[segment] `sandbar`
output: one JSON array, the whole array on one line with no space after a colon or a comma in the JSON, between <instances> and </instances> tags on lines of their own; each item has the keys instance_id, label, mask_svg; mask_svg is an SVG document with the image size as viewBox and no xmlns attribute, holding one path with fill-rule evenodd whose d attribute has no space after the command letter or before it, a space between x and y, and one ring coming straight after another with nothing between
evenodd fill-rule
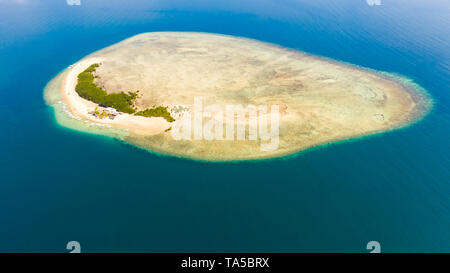
<instances>
[{"instance_id":1,"label":"sandbar","mask_svg":"<svg viewBox=\"0 0 450 273\"><path fill-rule=\"evenodd\" d=\"M45 91L47 103L52 106L63 103L66 115L73 119L71 128L77 128L73 124L90 122L104 126L103 134L117 137L117 130L127 131L119 137L127 142L153 152L201 160L220 161L259 159L278 157L295 153L318 145L382 132L404 127L424 117L432 107L432 101L429 95L417 86L390 75L267 43L245 38L206 33L182 32L155 32L140 34L93 53L68 68L49 83ZM122 113L113 119L98 118L90 114L98 105L79 96L75 90L78 75L95 62L101 64L96 72L96 84L111 93L140 90L140 95L135 104L136 111L160 105L172 110L181 107L192 109L195 97L202 97L204 105L212 104L225 105L276 105L280 108L279 125L279 143L276 150L268 151L261 150L262 139L252 140L175 140L170 131L172 124L161 117L145 117Z\"/></svg>"}]
</instances>

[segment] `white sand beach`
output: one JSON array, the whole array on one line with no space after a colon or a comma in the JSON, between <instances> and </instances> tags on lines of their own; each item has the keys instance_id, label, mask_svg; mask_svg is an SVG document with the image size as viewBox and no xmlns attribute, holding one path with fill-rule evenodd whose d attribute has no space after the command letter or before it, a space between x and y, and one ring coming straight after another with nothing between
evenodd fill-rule
<instances>
[{"instance_id":1,"label":"white sand beach","mask_svg":"<svg viewBox=\"0 0 450 273\"><path fill-rule=\"evenodd\" d=\"M153 135L161 133L172 125L163 118L159 117L150 117L136 116L124 113L117 116L112 120L108 118L98 118L88 113L94 110L98 105L80 97L75 90L78 75L94 63L102 63L102 58L89 58L81 61L68 68L69 70L66 76L63 80L61 92L64 102L66 103L71 114L84 120L88 120L99 124L108 125L117 128L126 129L135 134L140 135Z\"/></svg>"}]
</instances>

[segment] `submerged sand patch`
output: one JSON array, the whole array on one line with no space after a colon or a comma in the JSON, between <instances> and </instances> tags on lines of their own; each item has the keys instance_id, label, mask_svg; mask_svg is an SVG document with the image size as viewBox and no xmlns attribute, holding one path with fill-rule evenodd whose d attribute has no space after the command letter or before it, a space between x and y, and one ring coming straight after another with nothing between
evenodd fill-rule
<instances>
[{"instance_id":1,"label":"submerged sand patch","mask_svg":"<svg viewBox=\"0 0 450 273\"><path fill-rule=\"evenodd\" d=\"M308 54L253 40L229 36L201 33L156 32L138 35L89 55L69 68L51 82L46 89L47 104L54 105L59 101L67 106L65 111L75 119L70 127L77 128L74 124L90 122L109 127L111 132L106 128L102 133L116 137L119 131L124 131L120 138L143 148L161 153L206 160L237 160L276 157L300 151L316 145L389 130L404 126L424 116L431 107L431 100L426 94L391 77L358 67L313 56ZM225 141L221 140L174 140L170 132L165 132L172 125L161 117L148 118L122 114L113 120L96 118L88 114L97 105L78 96L74 90L77 75L93 63L102 63L97 72L96 83L110 93L139 90L141 95L136 102L137 111L158 105L167 106L171 109L181 106L192 107L195 96L201 96L205 104L232 105L280 105L279 148L273 151L260 151L260 141L242 140Z\"/></svg>"}]
</instances>

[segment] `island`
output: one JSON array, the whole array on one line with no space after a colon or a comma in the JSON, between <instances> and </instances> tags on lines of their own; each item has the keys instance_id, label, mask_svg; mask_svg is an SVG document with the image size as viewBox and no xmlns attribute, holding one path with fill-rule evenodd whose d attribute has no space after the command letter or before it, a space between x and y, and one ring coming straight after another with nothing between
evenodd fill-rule
<instances>
[{"instance_id":1,"label":"island","mask_svg":"<svg viewBox=\"0 0 450 273\"><path fill-rule=\"evenodd\" d=\"M294 154L312 147L401 128L420 120L431 110L433 101L421 87L404 77L376 71L268 43L245 38L206 33L182 32L154 32L140 34L93 53L67 68L48 83L45 92L45 98L48 105L54 107L57 121L62 125L77 130L114 137L154 153L208 161L220 161L266 159Z\"/></svg>"}]
</instances>

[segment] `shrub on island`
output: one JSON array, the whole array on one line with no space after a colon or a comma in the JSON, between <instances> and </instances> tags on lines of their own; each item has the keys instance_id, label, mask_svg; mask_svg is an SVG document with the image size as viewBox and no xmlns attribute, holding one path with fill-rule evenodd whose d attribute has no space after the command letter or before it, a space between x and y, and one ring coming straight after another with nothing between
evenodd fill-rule
<instances>
[{"instance_id":1,"label":"shrub on island","mask_svg":"<svg viewBox=\"0 0 450 273\"><path fill-rule=\"evenodd\" d=\"M168 122L172 122L176 120L171 116L171 115L167 109L169 107L157 106L159 107L149 108L147 109L136 113L135 115L138 115L146 117L162 117L168 121Z\"/></svg>"},{"instance_id":2,"label":"shrub on island","mask_svg":"<svg viewBox=\"0 0 450 273\"><path fill-rule=\"evenodd\" d=\"M124 92L108 94L105 90L97 86L94 82L96 69L101 65L96 63L88 67L88 68L78 75L78 81L75 89L78 94L83 98L98 104L101 106L115 108L117 111L147 117L162 117L169 122L175 121L167 109L167 107L160 106L147 109L136 113L134 106L135 101L138 96L139 91L126 93Z\"/></svg>"},{"instance_id":3,"label":"shrub on island","mask_svg":"<svg viewBox=\"0 0 450 273\"><path fill-rule=\"evenodd\" d=\"M91 101L103 106L115 108L117 111L131 114L135 112L134 106L134 102L137 97L137 92L131 92L125 93L125 92L109 94L104 90L96 85L94 82L94 76L93 74L100 65L101 64L96 63L87 68L87 69L78 75L78 80L77 84L75 88L76 92L83 98Z\"/></svg>"}]
</instances>

